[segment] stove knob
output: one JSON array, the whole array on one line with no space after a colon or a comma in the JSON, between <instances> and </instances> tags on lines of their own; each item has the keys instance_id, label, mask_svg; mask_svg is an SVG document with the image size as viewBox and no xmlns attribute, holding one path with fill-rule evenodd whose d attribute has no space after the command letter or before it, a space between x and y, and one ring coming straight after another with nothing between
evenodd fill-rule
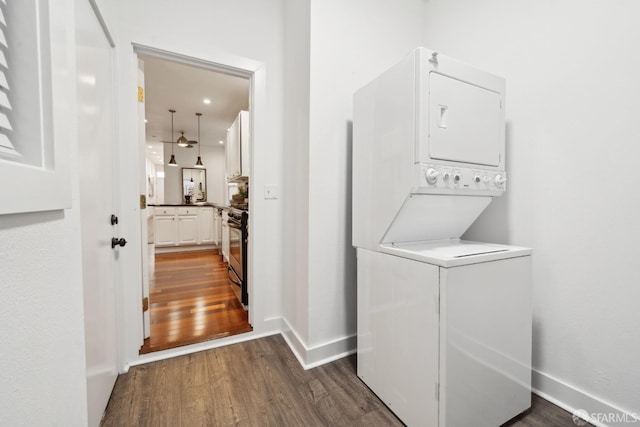
<instances>
[{"instance_id":1,"label":"stove knob","mask_svg":"<svg viewBox=\"0 0 640 427\"><path fill-rule=\"evenodd\" d=\"M474 182L476 183L480 183L481 179L479 175L478 177L477 174L474 178Z\"/></svg>"},{"instance_id":2,"label":"stove knob","mask_svg":"<svg viewBox=\"0 0 640 427\"><path fill-rule=\"evenodd\" d=\"M454 182L457 183L460 181L461 177L459 174L455 174L453 180L454 178Z\"/></svg>"},{"instance_id":3,"label":"stove knob","mask_svg":"<svg viewBox=\"0 0 640 427\"><path fill-rule=\"evenodd\" d=\"M490 179L490 177L488 176L484 176L484 181L485 183L489 183Z\"/></svg>"},{"instance_id":4,"label":"stove knob","mask_svg":"<svg viewBox=\"0 0 640 427\"><path fill-rule=\"evenodd\" d=\"M449 180L450 176L451 175L447 172L446 171L443 175L443 181L447 182Z\"/></svg>"},{"instance_id":5,"label":"stove knob","mask_svg":"<svg viewBox=\"0 0 640 427\"><path fill-rule=\"evenodd\" d=\"M439 172L433 168L428 168L426 172L425 173L426 180L428 184L433 185L437 182L437 177L438 179Z\"/></svg>"},{"instance_id":6,"label":"stove knob","mask_svg":"<svg viewBox=\"0 0 640 427\"><path fill-rule=\"evenodd\" d=\"M497 187L502 187L506 180L505 177L499 174L497 175L496 175L494 180Z\"/></svg>"}]
</instances>

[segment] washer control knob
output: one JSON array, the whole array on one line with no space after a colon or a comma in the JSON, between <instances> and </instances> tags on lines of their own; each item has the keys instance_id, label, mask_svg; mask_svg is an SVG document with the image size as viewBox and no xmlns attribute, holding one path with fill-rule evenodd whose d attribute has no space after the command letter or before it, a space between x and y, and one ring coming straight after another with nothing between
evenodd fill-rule
<instances>
[{"instance_id":1,"label":"washer control knob","mask_svg":"<svg viewBox=\"0 0 640 427\"><path fill-rule=\"evenodd\" d=\"M480 183L481 179L480 176L476 175L474 178L474 182L476 183Z\"/></svg>"},{"instance_id":2,"label":"washer control knob","mask_svg":"<svg viewBox=\"0 0 640 427\"><path fill-rule=\"evenodd\" d=\"M433 185L437 182L437 177L438 179L439 172L433 168L428 168L426 172L425 171L425 176L428 184Z\"/></svg>"},{"instance_id":3,"label":"washer control knob","mask_svg":"<svg viewBox=\"0 0 640 427\"><path fill-rule=\"evenodd\" d=\"M506 180L504 176L499 174L495 176L494 181L497 187L502 187Z\"/></svg>"},{"instance_id":4,"label":"washer control knob","mask_svg":"<svg viewBox=\"0 0 640 427\"><path fill-rule=\"evenodd\" d=\"M455 174L453 180L454 178L454 182L457 183L460 181L461 177L459 174Z\"/></svg>"}]
</instances>

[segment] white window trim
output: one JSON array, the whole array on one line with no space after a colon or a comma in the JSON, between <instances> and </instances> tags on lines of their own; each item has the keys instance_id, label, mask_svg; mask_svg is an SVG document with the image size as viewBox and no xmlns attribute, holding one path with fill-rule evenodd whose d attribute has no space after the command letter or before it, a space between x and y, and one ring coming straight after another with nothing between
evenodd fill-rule
<instances>
[{"instance_id":1,"label":"white window trim","mask_svg":"<svg viewBox=\"0 0 640 427\"><path fill-rule=\"evenodd\" d=\"M53 133L50 138L43 138L42 150L47 156L42 166L32 166L18 162L16 157L4 155L0 159L0 215L40 211L60 210L71 207L70 157L69 153L70 143L77 139L75 109L75 65L73 60L74 44L73 0L31 0L36 2L40 18L38 32L43 28L48 28L48 34L38 34L39 40L49 40L48 46L41 46L41 49L50 48L50 64L40 64L41 80L43 85L50 85L52 98L55 102L55 107L43 113L52 115ZM48 15L41 12L47 5ZM10 152L8 145L4 144L5 151ZM34 120L42 120L42 117L34 117ZM42 70L51 70L49 75ZM41 60L47 55L40 55Z\"/></svg>"}]
</instances>

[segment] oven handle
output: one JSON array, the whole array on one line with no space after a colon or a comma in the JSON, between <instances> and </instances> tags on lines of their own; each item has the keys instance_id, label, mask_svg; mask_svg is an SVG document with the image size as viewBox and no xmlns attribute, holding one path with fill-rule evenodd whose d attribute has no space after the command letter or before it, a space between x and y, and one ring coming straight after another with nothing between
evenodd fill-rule
<instances>
[{"instance_id":1,"label":"oven handle","mask_svg":"<svg viewBox=\"0 0 640 427\"><path fill-rule=\"evenodd\" d=\"M227 274L230 281L236 285L238 286L242 286L242 285L239 278L231 266L228 266L227 270ZM234 280L233 276L232 278L230 272L232 272L235 277L238 281Z\"/></svg>"}]
</instances>

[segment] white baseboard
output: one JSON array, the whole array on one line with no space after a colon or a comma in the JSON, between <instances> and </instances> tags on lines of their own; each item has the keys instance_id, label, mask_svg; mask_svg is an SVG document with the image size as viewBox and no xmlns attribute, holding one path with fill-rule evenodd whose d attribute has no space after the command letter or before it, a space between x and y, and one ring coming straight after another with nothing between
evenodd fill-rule
<instances>
[{"instance_id":1,"label":"white baseboard","mask_svg":"<svg viewBox=\"0 0 640 427\"><path fill-rule=\"evenodd\" d=\"M357 337L355 334L343 337L324 343L310 347L301 339L299 335L291 326L285 318L282 318L282 335L301 365L306 370L329 363L357 352Z\"/></svg>"},{"instance_id":2,"label":"white baseboard","mask_svg":"<svg viewBox=\"0 0 640 427\"><path fill-rule=\"evenodd\" d=\"M532 369L532 388L534 393L569 412L573 415L578 411L582 412L583 418L587 418L590 423L597 427L622 427L637 423L640 423L640 414L625 410L617 407L605 401L563 381L545 373Z\"/></svg>"},{"instance_id":3,"label":"white baseboard","mask_svg":"<svg viewBox=\"0 0 640 427\"><path fill-rule=\"evenodd\" d=\"M220 249L217 245L213 244L203 244L201 245L197 245L175 246L156 246L154 250L156 254L178 252L187 252L200 251Z\"/></svg>"},{"instance_id":4,"label":"white baseboard","mask_svg":"<svg viewBox=\"0 0 640 427\"><path fill-rule=\"evenodd\" d=\"M285 318L279 317L264 319L259 328L254 329L254 331L218 339L155 352L139 356L137 360L125 364L123 372L127 372L130 367L156 361L242 342L260 338L280 333L283 337L303 368L307 370L340 359L356 352L357 348L357 339L356 335L347 336L325 343L311 347L307 346Z\"/></svg>"}]
</instances>

